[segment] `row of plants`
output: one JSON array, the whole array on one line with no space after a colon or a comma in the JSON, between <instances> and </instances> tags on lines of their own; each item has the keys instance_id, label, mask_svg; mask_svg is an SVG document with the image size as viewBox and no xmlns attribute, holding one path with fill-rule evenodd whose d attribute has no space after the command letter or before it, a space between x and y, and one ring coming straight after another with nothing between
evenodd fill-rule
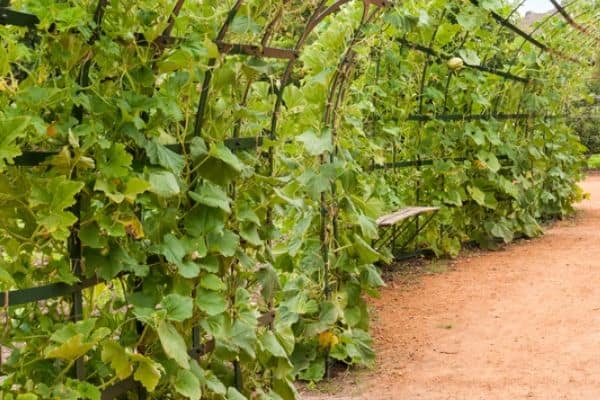
<instances>
[{"instance_id":1,"label":"row of plants","mask_svg":"<svg viewBox=\"0 0 600 400\"><path fill-rule=\"evenodd\" d=\"M408 204L434 205L442 207L431 226L420 237L418 245L430 247L439 255L456 256L464 242L474 240L486 246L521 235L538 236L540 220L566 215L577 198L583 148L563 118L543 118L549 109L561 110L579 83L573 79L582 67L521 42L495 22L489 13L510 14L508 2L488 0L477 5L463 1L413 0L383 9L372 1L349 0L322 19L308 36L302 36L331 1L223 1L185 2L175 17L173 0L101 1L102 14L94 1L16 0L10 7L39 17L36 31L0 24L0 291L17 290L55 282L74 284L84 277L99 277L102 283L85 290L81 320L68 322L73 305L65 298L3 308L0 345L11 354L1 360L0 399L99 399L103 390L131 377L142 386L150 398L229 399L296 399L295 379L321 380L329 360L372 367L374 359L366 298L384 284L375 264L391 261L389 250L376 251L370 244L379 236L375 218ZM219 41L299 50L297 61L225 53ZM527 119L410 120L410 114L497 114L530 113ZM18 167L13 160L25 151L52 151L57 153L36 167ZM81 241L82 274L73 270L69 240L74 232ZM421 168L376 168L398 160L433 160ZM525 84L470 67L482 65L528 78ZM233 150L224 140L234 137L256 139L251 150ZM406 45L406 41L422 44L461 61L431 56ZM74 365L85 360L84 376L75 380ZM207 351L192 358L188 351L196 343ZM206 108L197 107L203 92L208 94ZM174 39L169 47L159 45L171 32ZM262 323L268 313L276 315L272 323Z\"/></svg>"}]
</instances>

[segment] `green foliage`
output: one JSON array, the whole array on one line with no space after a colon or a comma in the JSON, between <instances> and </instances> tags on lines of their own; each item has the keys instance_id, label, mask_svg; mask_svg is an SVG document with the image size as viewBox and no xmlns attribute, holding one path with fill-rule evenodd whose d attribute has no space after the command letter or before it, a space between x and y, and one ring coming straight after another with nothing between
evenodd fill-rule
<instances>
[{"instance_id":1,"label":"green foliage","mask_svg":"<svg viewBox=\"0 0 600 400\"><path fill-rule=\"evenodd\" d=\"M10 6L39 16L37 38L21 27L0 26L0 290L22 289L55 282L74 283L80 279L70 268L68 237L75 231L83 243L82 275L106 281L84 292L83 321L69 322L69 299L55 299L36 304L7 307L6 329L0 335L11 356L2 363L1 398L98 399L102 390L130 376L155 398L222 399L296 399L293 379L322 380L327 357L351 365L374 365L366 298L384 284L374 264L391 259L388 249L376 250L371 243L379 236L375 220L384 213L410 204L433 205L442 208L417 244L445 255L456 255L465 241L476 240L482 245L540 234L539 220L567 215L579 194L582 145L562 119L534 118L523 120L408 121L408 114L546 113L546 109L560 109L578 87L578 68L526 44L515 54L515 36L494 26L489 10L506 15L510 9L503 0L480 1L481 8L464 1L412 0L376 13L370 22L362 24L364 1L351 1L324 19L305 40L287 87L281 89L284 61L219 53L216 38L233 2L186 2L173 28L174 46L163 49L142 44L136 37L152 42L165 30L174 1L109 1L100 28L93 22L94 2L79 0L62 1L16 0ZM316 3L251 0L242 3L224 39L229 43L261 43L265 25L283 10L270 47L293 49ZM467 67L450 71L447 62L407 48L397 38L432 46L472 65L484 65L528 77L529 83L504 81L501 77ZM36 167L14 167L15 157L31 150L53 151L55 155ZM207 76L212 76L200 136L194 132L199 94ZM232 151L223 140L234 136L263 139L258 150ZM418 168L372 169L394 161L430 160ZM80 357L86 361L85 381L72 380L73 364ZM206 353L196 359L189 356L194 328ZM278 93L282 93L275 132L272 118ZM265 327L260 316L274 309L275 320ZM233 364L238 365L243 383L236 388ZM88 66L90 83L79 80Z\"/></svg>"},{"instance_id":2,"label":"green foliage","mask_svg":"<svg viewBox=\"0 0 600 400\"><path fill-rule=\"evenodd\" d=\"M600 155L598 154L593 154L588 158L587 167L591 169L600 169Z\"/></svg>"}]
</instances>

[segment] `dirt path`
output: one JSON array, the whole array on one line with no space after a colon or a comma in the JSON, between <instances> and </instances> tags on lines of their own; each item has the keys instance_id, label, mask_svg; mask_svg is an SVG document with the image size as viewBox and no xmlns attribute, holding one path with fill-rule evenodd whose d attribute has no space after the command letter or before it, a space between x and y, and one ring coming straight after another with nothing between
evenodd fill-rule
<instances>
[{"instance_id":1,"label":"dirt path","mask_svg":"<svg viewBox=\"0 0 600 400\"><path fill-rule=\"evenodd\" d=\"M600 399L600 175L592 175L581 186L593 196L579 205L576 219L557 223L541 238L512 245L501 251L467 255L458 259L451 271L421 278L413 285L391 284L374 303L375 315L373 329L378 357L378 368L372 372L354 373L331 384L329 394L306 394L305 399L442 399L446 400L499 399L572 399L577 400Z\"/></svg>"}]
</instances>

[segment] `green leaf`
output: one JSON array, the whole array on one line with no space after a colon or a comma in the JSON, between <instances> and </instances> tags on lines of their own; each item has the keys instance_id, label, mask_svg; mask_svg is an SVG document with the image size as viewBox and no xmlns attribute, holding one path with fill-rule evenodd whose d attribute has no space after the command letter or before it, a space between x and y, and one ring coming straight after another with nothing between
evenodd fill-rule
<instances>
[{"instance_id":1,"label":"green leaf","mask_svg":"<svg viewBox=\"0 0 600 400\"><path fill-rule=\"evenodd\" d=\"M200 382L204 385L211 391L218 395L224 396L226 393L226 388L223 384L219 379L214 373L213 371L207 371L201 370L202 373L199 376Z\"/></svg>"},{"instance_id":2,"label":"green leaf","mask_svg":"<svg viewBox=\"0 0 600 400\"><path fill-rule=\"evenodd\" d=\"M90 383L82 381L77 380L73 380L68 383L74 382L75 389L78 393L80 399L101 400L101 393L99 389L94 385Z\"/></svg>"},{"instance_id":3,"label":"green leaf","mask_svg":"<svg viewBox=\"0 0 600 400\"><path fill-rule=\"evenodd\" d=\"M16 396L16 400L38 400L39 398L36 394L32 393L28 393L24 394L19 394Z\"/></svg>"},{"instance_id":4,"label":"green leaf","mask_svg":"<svg viewBox=\"0 0 600 400\"><path fill-rule=\"evenodd\" d=\"M181 367L185 369L190 369L189 358L185 341L174 326L168 322L163 321L158 324L157 332L165 354L172 359Z\"/></svg>"},{"instance_id":5,"label":"green leaf","mask_svg":"<svg viewBox=\"0 0 600 400\"><path fill-rule=\"evenodd\" d=\"M7 164L7 163L12 164L13 158L22 154L21 150L15 143L16 139L26 136L26 130L30 123L30 118L25 116L21 116L5 119L0 119L0 172L4 170Z\"/></svg>"},{"instance_id":6,"label":"green leaf","mask_svg":"<svg viewBox=\"0 0 600 400\"><path fill-rule=\"evenodd\" d=\"M479 57L475 51L468 49L461 49L458 53L467 65L478 66L482 63Z\"/></svg>"},{"instance_id":7,"label":"green leaf","mask_svg":"<svg viewBox=\"0 0 600 400\"><path fill-rule=\"evenodd\" d=\"M33 179L29 203L31 207L37 207L46 206L51 209L59 211L76 204L75 195L79 193L84 186L84 182L73 181L64 176L58 176L53 178L41 179Z\"/></svg>"},{"instance_id":8,"label":"green leaf","mask_svg":"<svg viewBox=\"0 0 600 400\"><path fill-rule=\"evenodd\" d=\"M163 298L160 304L166 312L166 318L172 321L182 322L192 317L193 313L193 299L190 297L183 296L176 293L171 293Z\"/></svg>"},{"instance_id":9,"label":"green leaf","mask_svg":"<svg viewBox=\"0 0 600 400\"><path fill-rule=\"evenodd\" d=\"M188 212L184 219L184 227L189 234L196 237L203 237L209 233L222 233L225 223L226 214L220 209L203 206L197 206Z\"/></svg>"},{"instance_id":10,"label":"green leaf","mask_svg":"<svg viewBox=\"0 0 600 400\"><path fill-rule=\"evenodd\" d=\"M223 294L203 289L198 289L196 296L196 305L209 316L214 316L223 313L227 308L227 302Z\"/></svg>"},{"instance_id":11,"label":"green leaf","mask_svg":"<svg viewBox=\"0 0 600 400\"><path fill-rule=\"evenodd\" d=\"M243 395L236 389L233 387L229 387L227 391L227 400L247 400L247 398Z\"/></svg>"},{"instance_id":12,"label":"green leaf","mask_svg":"<svg viewBox=\"0 0 600 400\"><path fill-rule=\"evenodd\" d=\"M487 205L485 203L485 193L478 188L473 186L468 185L467 190L471 196L472 199L476 201L479 205L483 206Z\"/></svg>"},{"instance_id":13,"label":"green leaf","mask_svg":"<svg viewBox=\"0 0 600 400\"><path fill-rule=\"evenodd\" d=\"M240 233L240 237L250 244L257 247L262 245L263 243L258 232L258 227L254 224L243 224L239 232Z\"/></svg>"},{"instance_id":14,"label":"green leaf","mask_svg":"<svg viewBox=\"0 0 600 400\"><path fill-rule=\"evenodd\" d=\"M69 229L77 220L76 216L70 212L62 211L54 211L52 214L38 213L38 223L45 228L48 233L58 240L66 240L70 233Z\"/></svg>"},{"instance_id":15,"label":"green leaf","mask_svg":"<svg viewBox=\"0 0 600 400\"><path fill-rule=\"evenodd\" d=\"M236 250L239 245L239 237L229 230L226 230L220 233L209 233L207 239L207 243L209 251L218 253L222 255L227 257L231 257L235 255Z\"/></svg>"},{"instance_id":16,"label":"green leaf","mask_svg":"<svg viewBox=\"0 0 600 400\"><path fill-rule=\"evenodd\" d=\"M377 225L374 220L364 215L360 214L357 218L357 222L361 229L361 231L364 237L370 239L374 239L378 237Z\"/></svg>"},{"instance_id":17,"label":"green leaf","mask_svg":"<svg viewBox=\"0 0 600 400\"><path fill-rule=\"evenodd\" d=\"M361 261L366 264L372 264L380 259L380 255L367 243L359 235L355 234L353 236L355 243L355 249L358 254Z\"/></svg>"},{"instance_id":18,"label":"green leaf","mask_svg":"<svg viewBox=\"0 0 600 400\"><path fill-rule=\"evenodd\" d=\"M222 143L217 144L212 146L206 157L199 161L196 170L200 176L219 185L226 185L239 176L242 171L250 170L233 154L229 148Z\"/></svg>"},{"instance_id":19,"label":"green leaf","mask_svg":"<svg viewBox=\"0 0 600 400\"><path fill-rule=\"evenodd\" d=\"M148 141L145 146L146 153L153 164L159 165L176 174L180 174L182 172L185 165L185 161L182 155L176 153L163 145L158 143L155 141Z\"/></svg>"},{"instance_id":20,"label":"green leaf","mask_svg":"<svg viewBox=\"0 0 600 400\"><path fill-rule=\"evenodd\" d=\"M333 148L332 136L330 131L326 130L321 136L317 136L316 132L309 130L300 135L296 138L299 142L303 143L305 149L309 155L316 156L320 155L326 152L331 152Z\"/></svg>"},{"instance_id":21,"label":"green leaf","mask_svg":"<svg viewBox=\"0 0 600 400\"><path fill-rule=\"evenodd\" d=\"M231 213L230 204L231 200L223 190L218 186L205 180L201 186L193 191L188 192L189 196L195 201L206 206L220 209L228 214Z\"/></svg>"},{"instance_id":22,"label":"green leaf","mask_svg":"<svg viewBox=\"0 0 600 400\"><path fill-rule=\"evenodd\" d=\"M0 281L1 287L5 288L5 290L7 290L17 285L10 273L5 269L1 267L0 268Z\"/></svg>"},{"instance_id":23,"label":"green leaf","mask_svg":"<svg viewBox=\"0 0 600 400\"><path fill-rule=\"evenodd\" d=\"M229 338L232 343L236 346L245 351L247 355L254 359L255 353L254 347L256 340L256 322L252 325L245 321L238 319L233 324L229 333Z\"/></svg>"},{"instance_id":24,"label":"green leaf","mask_svg":"<svg viewBox=\"0 0 600 400\"><path fill-rule=\"evenodd\" d=\"M97 166L99 171L107 178L120 178L128 175L133 158L125 149L124 145L120 143L113 143L111 147L107 150L101 151L97 157Z\"/></svg>"},{"instance_id":25,"label":"green leaf","mask_svg":"<svg viewBox=\"0 0 600 400\"><path fill-rule=\"evenodd\" d=\"M164 236L163 242L160 246L160 250L162 255L164 255L168 262L175 264L179 264L186 255L186 249L183 242L172 234L170 233Z\"/></svg>"},{"instance_id":26,"label":"green leaf","mask_svg":"<svg viewBox=\"0 0 600 400\"><path fill-rule=\"evenodd\" d=\"M478 152L477 157L478 159L484 163L491 172L495 173L499 171L501 167L500 163L496 156L492 153L487 152L482 150Z\"/></svg>"},{"instance_id":27,"label":"green leaf","mask_svg":"<svg viewBox=\"0 0 600 400\"><path fill-rule=\"evenodd\" d=\"M101 231L97 223L93 221L82 225L79 232L79 237L83 245L89 247L93 248L100 249L106 246L108 242L106 237Z\"/></svg>"},{"instance_id":28,"label":"green leaf","mask_svg":"<svg viewBox=\"0 0 600 400\"><path fill-rule=\"evenodd\" d=\"M56 358L71 361L81 357L93 348L101 340L111 332L106 328L101 328L94 330L96 319L93 318L77 322L75 323L69 323L56 331L51 337L52 341L60 343L59 345L47 348L45 354L46 358Z\"/></svg>"},{"instance_id":29,"label":"green leaf","mask_svg":"<svg viewBox=\"0 0 600 400\"><path fill-rule=\"evenodd\" d=\"M195 278L200 274L201 266L191 260L187 260L177 264L179 274L184 278L191 279Z\"/></svg>"},{"instance_id":30,"label":"green leaf","mask_svg":"<svg viewBox=\"0 0 600 400\"><path fill-rule=\"evenodd\" d=\"M180 394L192 400L199 400L202 395L199 379L189 370L184 370L180 369L177 373L174 384L176 391Z\"/></svg>"},{"instance_id":31,"label":"green leaf","mask_svg":"<svg viewBox=\"0 0 600 400\"><path fill-rule=\"evenodd\" d=\"M287 354L285 350L281 345L275 336L272 332L267 330L259 337L259 341L263 349L271 354L272 356L282 358L287 358Z\"/></svg>"},{"instance_id":32,"label":"green leaf","mask_svg":"<svg viewBox=\"0 0 600 400\"><path fill-rule=\"evenodd\" d=\"M202 277L199 285L203 288L214 291L222 291L226 289L226 285L217 275L213 274L207 274Z\"/></svg>"},{"instance_id":33,"label":"green leaf","mask_svg":"<svg viewBox=\"0 0 600 400\"><path fill-rule=\"evenodd\" d=\"M132 177L127 182L125 190L123 194L125 199L131 203L132 203L136 200L137 196L145 192L151 188L150 183L140 178Z\"/></svg>"},{"instance_id":34,"label":"green leaf","mask_svg":"<svg viewBox=\"0 0 600 400\"><path fill-rule=\"evenodd\" d=\"M177 182L176 176L172 173L167 171L159 171L157 172L152 172L149 176L148 180L150 184L149 190L154 193L161 197L166 197L166 198L175 196L180 193L180 188Z\"/></svg>"},{"instance_id":35,"label":"green leaf","mask_svg":"<svg viewBox=\"0 0 600 400\"><path fill-rule=\"evenodd\" d=\"M103 192L109 199L118 204L122 202L126 197L121 193L119 191L115 183L102 178L97 178L94 187L94 191L98 191Z\"/></svg>"},{"instance_id":36,"label":"green leaf","mask_svg":"<svg viewBox=\"0 0 600 400\"><path fill-rule=\"evenodd\" d=\"M206 144L202 138L198 137L194 137L191 141L190 148L190 153L194 161L198 161L201 157L204 157L208 155L208 150Z\"/></svg>"},{"instance_id":37,"label":"green leaf","mask_svg":"<svg viewBox=\"0 0 600 400\"><path fill-rule=\"evenodd\" d=\"M236 171L240 172L246 167L224 143L220 142L210 148L209 155L215 158L220 160Z\"/></svg>"},{"instance_id":38,"label":"green leaf","mask_svg":"<svg viewBox=\"0 0 600 400\"><path fill-rule=\"evenodd\" d=\"M304 370L299 374L299 378L311 382L318 382L322 380L325 374L325 361L323 357L319 357L310 363L309 367Z\"/></svg>"}]
</instances>

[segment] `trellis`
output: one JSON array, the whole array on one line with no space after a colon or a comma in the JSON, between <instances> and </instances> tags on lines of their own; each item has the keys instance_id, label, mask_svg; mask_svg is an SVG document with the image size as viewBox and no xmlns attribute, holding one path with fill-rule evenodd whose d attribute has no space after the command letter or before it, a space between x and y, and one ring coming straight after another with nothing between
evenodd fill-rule
<instances>
[{"instance_id":1,"label":"trellis","mask_svg":"<svg viewBox=\"0 0 600 400\"><path fill-rule=\"evenodd\" d=\"M278 139L278 124L284 101L284 91L292 82L294 69L311 34L326 20L342 10L352 0L320 1L305 22L304 28L291 49L279 48L270 45L277 26L283 16L286 0L272 20L266 24L260 44L227 42L226 37L231 25L243 4L243 0L237 0L229 12L214 41L223 57L234 56L268 59L286 63L278 84L272 86L276 95L271 114L270 128L257 137L239 137L242 120L237 120L230 137L222 141L233 152L255 150L260 154L267 176L274 176L275 150L273 145L264 150L263 145L266 139L273 141ZM424 113L423 105L429 63L449 58L452 54L434 48L437 30L426 45L412 42L405 38L396 38L400 47L423 53L426 59L419 82L418 105L412 114L397 123L416 123L421 130L428 121L462 122L484 120L525 122L538 119L546 120L572 118L572 114L535 114L521 112L522 98L530 86L535 84L534 79L492 66L466 63L465 67L502 78L509 84L522 84L523 88L519 109L512 113L499 112L503 99L499 99L488 114L454 114L446 112L445 106L441 113L432 115ZM362 17L337 65L328 89L327 100L321 122L332 131L334 150L319 159L321 164L334 163L338 153L336 134L339 125L337 111L343 104L353 77L357 61L354 49L365 35L365 27L372 23L393 3L383 0L364 0ZM103 282L99 277L82 277L82 245L78 235L79 226L77 222L72 228L68 246L72 271L82 280L75 284L57 283L31 288L0 293L0 307L20 305L60 297L71 297L72 306L70 318L76 322L82 315L82 291ZM330 298L334 278L330 271L330 247L339 240L339 230L335 181L330 181L330 191L321 193L320 206L321 215L320 224L321 256L324 262L323 297ZM503 28L524 39L515 54L514 61L527 43L560 60L584 65L587 61L551 48L495 12L490 12L490 16ZM213 69L217 68L217 59L211 58L201 86L192 137L203 136L207 109L210 100ZM151 46L157 54L177 44L180 39L172 36L176 20L184 4L184 0L177 0L169 17L167 26L157 40L150 43L140 35L136 35L138 46ZM36 16L9 9L9 1L0 2L0 24L27 27L34 31L39 21ZM418 157L414 160L397 160L395 142L391 162L364 166L370 171L403 168L419 168L433 165L434 159ZM26 151L14 159L15 166L28 167L38 166L59 153L54 151ZM105 389L102 399L117 398L127 391L136 390L141 399L146 394L132 377ZM189 351L191 357L197 358L212 350L213 343L201 343L200 327L195 327L191 333L192 345ZM568 5L562 6L551 0L558 10L554 15L561 15L575 30L597 41L590 29L578 23L566 10ZM96 27L89 44L99 39L102 34L102 23L105 11L109 5L107 0L99 0L92 19ZM84 88L90 84L91 59L81 67L79 85ZM241 367L237 361L233 363L236 386L240 391L243 387ZM75 363L74 376L78 379L85 379L85 362L81 359ZM261 317L260 323L268 327L273 322L275 310L271 309ZM444 92L445 105L448 98L452 75L448 76ZM85 116L82 109L74 108L72 114L81 122ZM172 152L185 153L187 146L169 145ZM268 209L265 223L270 227L273 223L272 210ZM420 185L417 180L415 191L415 202L420 203ZM76 216L80 216L81 198L72 211ZM449 157L448 161L460 162L467 161L467 157ZM250 82L240 105L244 105L247 99ZM500 154L497 159L506 160L507 156ZM230 190L235 197L235 183ZM474 5L479 6L477 0L470 0ZM416 233L420 231L418 219ZM446 17L442 13L440 23ZM379 70L376 79L380 79Z\"/></svg>"}]
</instances>

